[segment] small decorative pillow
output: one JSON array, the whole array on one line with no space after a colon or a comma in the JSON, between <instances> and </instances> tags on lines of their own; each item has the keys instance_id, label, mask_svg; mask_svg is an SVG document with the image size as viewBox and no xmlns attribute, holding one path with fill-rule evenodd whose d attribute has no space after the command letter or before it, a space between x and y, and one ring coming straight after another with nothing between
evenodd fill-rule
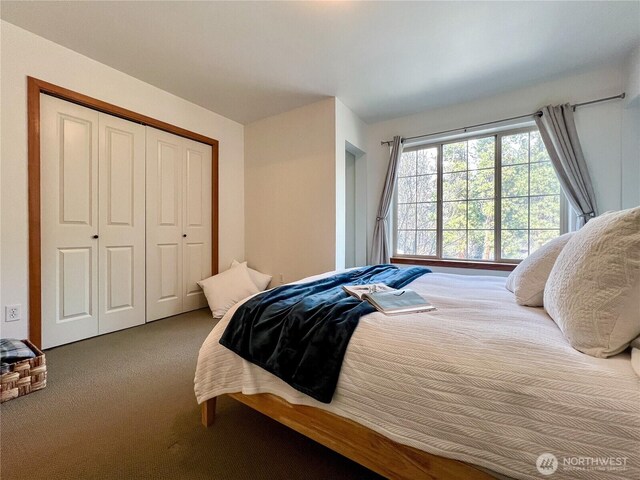
<instances>
[{"instance_id":1,"label":"small decorative pillow","mask_svg":"<svg viewBox=\"0 0 640 480\"><path fill-rule=\"evenodd\" d=\"M591 220L573 236L559 255L548 279L544 293L544 306L548 313L560 328L571 345L581 352L597 357L607 357L622 352L640 333L640 206L632 209L607 213Z\"/></svg>"},{"instance_id":2,"label":"small decorative pillow","mask_svg":"<svg viewBox=\"0 0 640 480\"><path fill-rule=\"evenodd\" d=\"M262 273L256 270L252 269L248 267L247 262L242 262L247 268L250 276L256 286L260 291L264 291L272 280L272 276ZM240 265L240 262L233 260L231 267L236 267L234 266Z\"/></svg>"},{"instance_id":3,"label":"small decorative pillow","mask_svg":"<svg viewBox=\"0 0 640 480\"><path fill-rule=\"evenodd\" d=\"M199 281L198 285L202 288L214 318L221 318L233 305L246 298L259 292L259 291L250 276L246 264L238 264L238 265L226 271L203 280Z\"/></svg>"},{"instance_id":4,"label":"small decorative pillow","mask_svg":"<svg viewBox=\"0 0 640 480\"><path fill-rule=\"evenodd\" d=\"M535 307L539 307L543 306L544 288L550 273L557 258L566 244L572 236L574 232L570 232L553 239L546 243L522 261L511 273L507 279L506 288L514 293L518 304Z\"/></svg>"}]
</instances>

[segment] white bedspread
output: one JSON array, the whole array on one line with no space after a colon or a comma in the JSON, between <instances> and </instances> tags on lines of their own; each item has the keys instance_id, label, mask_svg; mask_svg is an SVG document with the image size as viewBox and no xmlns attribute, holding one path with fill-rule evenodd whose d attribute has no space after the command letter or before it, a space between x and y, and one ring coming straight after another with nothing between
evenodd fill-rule
<instances>
[{"instance_id":1,"label":"white bedspread","mask_svg":"<svg viewBox=\"0 0 640 480\"><path fill-rule=\"evenodd\" d=\"M390 317L377 313L363 317L350 341L332 404L322 404L293 389L279 379L221 346L218 341L235 309L231 310L214 328L200 350L195 380L195 391L199 403L225 393L273 393L292 403L318 407L358 422L398 442L435 454L475 464L514 478L541 478L535 466L538 455L547 452L554 454L559 462L558 470L551 478L640 478L640 379L633 371L628 352L609 359L592 358L571 348L558 328L542 309L518 306L512 293L504 288L505 278L455 275L434 273L425 275L408 286L426 297L438 308L437 312ZM572 468L591 466L594 461L583 457L592 457L601 462L614 457L624 457L627 466L617 471L568 469L563 462L573 462Z\"/></svg>"}]
</instances>

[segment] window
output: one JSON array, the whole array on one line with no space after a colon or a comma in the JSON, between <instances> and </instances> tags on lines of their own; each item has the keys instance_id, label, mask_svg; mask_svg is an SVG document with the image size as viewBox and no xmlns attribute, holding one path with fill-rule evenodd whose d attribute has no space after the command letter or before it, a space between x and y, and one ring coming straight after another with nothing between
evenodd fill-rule
<instances>
[{"instance_id":1,"label":"window","mask_svg":"<svg viewBox=\"0 0 640 480\"><path fill-rule=\"evenodd\" d=\"M500 262L513 262L523 259L545 242L561 233L561 213L562 201L559 183L539 133L535 128L504 132L492 135L415 147L403 152L400 160L395 205L395 254L400 257L413 256L434 258Z\"/></svg>"}]
</instances>

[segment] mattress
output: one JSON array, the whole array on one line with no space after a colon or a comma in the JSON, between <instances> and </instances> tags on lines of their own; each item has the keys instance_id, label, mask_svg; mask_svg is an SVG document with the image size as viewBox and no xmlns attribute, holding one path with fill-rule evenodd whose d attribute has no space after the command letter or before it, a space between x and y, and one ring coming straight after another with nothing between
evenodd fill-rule
<instances>
[{"instance_id":1,"label":"mattress","mask_svg":"<svg viewBox=\"0 0 640 480\"><path fill-rule=\"evenodd\" d=\"M439 309L434 312L389 317L376 312L362 317L347 350L336 391L331 404L322 404L288 386L284 382L219 345L218 341L237 305L214 328L200 349L195 378L195 393L199 403L225 393L273 393L292 403L312 406L351 419L395 441L437 455L471 463L509 477L524 479L541 478L536 463L542 454L553 454L558 461L554 478L607 479L640 478L640 378L634 373L628 352L606 359L592 358L573 349L544 309L517 305L511 292L504 289L505 278L432 273L422 276L408 286L429 299Z\"/></svg>"}]
</instances>

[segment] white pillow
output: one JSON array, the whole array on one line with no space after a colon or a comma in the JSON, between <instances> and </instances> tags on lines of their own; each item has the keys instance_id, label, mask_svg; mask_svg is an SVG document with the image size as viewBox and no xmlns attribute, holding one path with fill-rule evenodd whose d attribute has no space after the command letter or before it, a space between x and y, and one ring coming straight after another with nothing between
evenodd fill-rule
<instances>
[{"instance_id":1,"label":"white pillow","mask_svg":"<svg viewBox=\"0 0 640 480\"><path fill-rule=\"evenodd\" d=\"M264 291L272 280L272 276L262 273L256 270L252 269L248 267L247 262L242 262L247 268L250 276L256 286L260 291ZM232 268L241 264L241 263L234 259L231 265Z\"/></svg>"},{"instance_id":2,"label":"white pillow","mask_svg":"<svg viewBox=\"0 0 640 480\"><path fill-rule=\"evenodd\" d=\"M246 298L259 292L249 274L246 264L239 264L239 265L219 274L197 282L203 290L214 318L221 318L233 305Z\"/></svg>"},{"instance_id":3,"label":"white pillow","mask_svg":"<svg viewBox=\"0 0 640 480\"><path fill-rule=\"evenodd\" d=\"M631 361L632 367L635 372L639 377L640 375L640 349L635 347L631 349Z\"/></svg>"},{"instance_id":4,"label":"white pillow","mask_svg":"<svg viewBox=\"0 0 640 480\"><path fill-rule=\"evenodd\" d=\"M506 287L510 291L514 292L517 303L523 305L537 307L543 306L544 288L550 273L557 258L560 253L573 234L573 231L553 239L546 243L522 261L511 273L507 278Z\"/></svg>"},{"instance_id":5,"label":"white pillow","mask_svg":"<svg viewBox=\"0 0 640 480\"><path fill-rule=\"evenodd\" d=\"M560 328L571 345L581 352L598 357L612 356L624 350L640 333L640 206L632 209L607 213L591 220L571 238L558 257L546 284L544 295L544 308Z\"/></svg>"}]
</instances>

